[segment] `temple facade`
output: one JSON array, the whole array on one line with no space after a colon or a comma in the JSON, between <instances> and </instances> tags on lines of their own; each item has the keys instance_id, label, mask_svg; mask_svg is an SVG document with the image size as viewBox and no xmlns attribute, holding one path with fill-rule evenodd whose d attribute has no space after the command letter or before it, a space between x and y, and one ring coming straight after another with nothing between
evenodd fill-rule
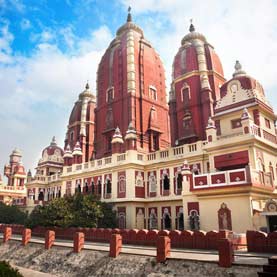
<instances>
[{"instance_id":1,"label":"temple facade","mask_svg":"<svg viewBox=\"0 0 277 277\"><path fill-rule=\"evenodd\" d=\"M144 36L142 29L134 23L129 12L125 25L121 26L101 59L97 73L97 91L96 96L91 92L88 83L73 107L67 129L64 148L59 148L54 140L44 151L33 178L29 175L27 185L27 209L32 209L35 205L44 204L54 198L73 194L78 191L87 194L93 194L103 201L113 204L117 214L119 228L155 229L179 229L204 230L227 229L242 233L248 230L277 230L277 199L277 158L276 115L267 100L262 85L243 70L241 64L237 61L232 79L226 81L220 60L213 47L203 34L197 32L191 23L188 34L184 36L173 62L172 82L168 98L166 94L164 69L160 57Z\"/></svg>"}]
</instances>

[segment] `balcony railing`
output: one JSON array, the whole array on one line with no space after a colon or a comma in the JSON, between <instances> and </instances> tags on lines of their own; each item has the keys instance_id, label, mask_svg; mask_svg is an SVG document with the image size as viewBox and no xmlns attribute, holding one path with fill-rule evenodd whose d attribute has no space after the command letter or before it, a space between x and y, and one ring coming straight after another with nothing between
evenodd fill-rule
<instances>
[{"instance_id":1,"label":"balcony railing","mask_svg":"<svg viewBox=\"0 0 277 277\"><path fill-rule=\"evenodd\" d=\"M273 181L270 173L266 173L259 171L254 170L250 170L248 166L245 168L237 169L235 170L221 171L199 175L193 175L192 190L205 189L215 188L220 187L224 187L240 185L245 185L247 184L255 186L261 186L274 189Z\"/></svg>"}]
</instances>

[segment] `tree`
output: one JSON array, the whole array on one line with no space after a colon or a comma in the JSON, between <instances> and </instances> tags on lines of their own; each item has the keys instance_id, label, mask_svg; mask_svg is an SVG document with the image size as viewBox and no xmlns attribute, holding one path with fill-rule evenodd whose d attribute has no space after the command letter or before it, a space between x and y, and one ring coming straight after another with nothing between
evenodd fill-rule
<instances>
[{"instance_id":1,"label":"tree","mask_svg":"<svg viewBox=\"0 0 277 277\"><path fill-rule=\"evenodd\" d=\"M84 195L77 193L73 196L67 196L63 198L58 198L51 201L48 205L42 206L38 206L33 210L28 219L27 226L32 228L36 226L45 226L50 227L55 226L64 228L71 227L101 227L112 228L116 226L115 216L115 212L112 211L112 206L106 204L99 201L92 195Z\"/></svg>"},{"instance_id":2,"label":"tree","mask_svg":"<svg viewBox=\"0 0 277 277\"><path fill-rule=\"evenodd\" d=\"M27 218L27 214L21 211L18 207L14 206L10 206L6 205L5 204L0 202L0 223L9 224L24 224Z\"/></svg>"}]
</instances>

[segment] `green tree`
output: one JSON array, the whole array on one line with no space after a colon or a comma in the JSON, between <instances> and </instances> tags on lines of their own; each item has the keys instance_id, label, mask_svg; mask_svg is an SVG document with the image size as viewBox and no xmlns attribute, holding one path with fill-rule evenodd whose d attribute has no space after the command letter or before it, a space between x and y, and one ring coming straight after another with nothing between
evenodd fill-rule
<instances>
[{"instance_id":1,"label":"green tree","mask_svg":"<svg viewBox=\"0 0 277 277\"><path fill-rule=\"evenodd\" d=\"M51 201L48 205L44 206L37 206L31 213L27 222L27 226L32 228L36 226L45 226L50 227L55 226L64 228L71 227L101 227L112 228L116 226L115 216L115 212L112 211L112 206L101 202L92 195L83 195L77 192L74 196L70 196L62 198L58 198Z\"/></svg>"},{"instance_id":2,"label":"green tree","mask_svg":"<svg viewBox=\"0 0 277 277\"><path fill-rule=\"evenodd\" d=\"M0 202L0 223L11 224L24 224L27 218L27 214L21 211L18 207L14 206L10 206L6 205L5 204Z\"/></svg>"}]
</instances>

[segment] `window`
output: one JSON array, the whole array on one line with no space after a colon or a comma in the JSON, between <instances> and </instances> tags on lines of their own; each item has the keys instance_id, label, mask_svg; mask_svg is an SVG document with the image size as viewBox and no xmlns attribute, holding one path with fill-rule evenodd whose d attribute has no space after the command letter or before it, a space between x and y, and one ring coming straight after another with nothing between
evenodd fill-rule
<instances>
[{"instance_id":1,"label":"window","mask_svg":"<svg viewBox=\"0 0 277 277\"><path fill-rule=\"evenodd\" d=\"M181 92L182 92L181 98L183 103L184 103L184 105L188 106L189 104L190 96L189 91L189 87L187 86L183 88Z\"/></svg>"},{"instance_id":2,"label":"window","mask_svg":"<svg viewBox=\"0 0 277 277\"><path fill-rule=\"evenodd\" d=\"M91 183L91 193L94 194L95 194L95 185L93 180Z\"/></svg>"},{"instance_id":3,"label":"window","mask_svg":"<svg viewBox=\"0 0 277 277\"><path fill-rule=\"evenodd\" d=\"M181 173L178 173L177 180L177 188L178 190L182 189L182 185L183 177Z\"/></svg>"},{"instance_id":4,"label":"window","mask_svg":"<svg viewBox=\"0 0 277 277\"><path fill-rule=\"evenodd\" d=\"M107 178L106 185L106 192L107 194L111 194L111 189L112 191L111 185L111 181L108 179Z\"/></svg>"},{"instance_id":5,"label":"window","mask_svg":"<svg viewBox=\"0 0 277 277\"><path fill-rule=\"evenodd\" d=\"M231 125L232 129L239 128L242 126L241 123L241 119L235 119L231 120Z\"/></svg>"},{"instance_id":6,"label":"window","mask_svg":"<svg viewBox=\"0 0 277 277\"><path fill-rule=\"evenodd\" d=\"M149 86L149 97L154 100L157 100L157 91L155 87L153 86Z\"/></svg>"},{"instance_id":7,"label":"window","mask_svg":"<svg viewBox=\"0 0 277 277\"><path fill-rule=\"evenodd\" d=\"M153 133L153 149L154 151L159 150L159 136L156 132L154 135Z\"/></svg>"},{"instance_id":8,"label":"window","mask_svg":"<svg viewBox=\"0 0 277 277\"><path fill-rule=\"evenodd\" d=\"M266 118L265 119L265 126L270 129L271 127L270 120Z\"/></svg>"},{"instance_id":9,"label":"window","mask_svg":"<svg viewBox=\"0 0 277 277\"><path fill-rule=\"evenodd\" d=\"M165 174L163 178L164 178L163 181L163 190L169 190L170 186L170 182L167 174Z\"/></svg>"},{"instance_id":10,"label":"window","mask_svg":"<svg viewBox=\"0 0 277 277\"><path fill-rule=\"evenodd\" d=\"M107 95L106 99L107 103L111 103L114 97L114 92L113 88L111 88L107 90Z\"/></svg>"},{"instance_id":11,"label":"window","mask_svg":"<svg viewBox=\"0 0 277 277\"><path fill-rule=\"evenodd\" d=\"M152 173L151 171L149 178L149 192L156 192L156 178L153 171Z\"/></svg>"},{"instance_id":12,"label":"window","mask_svg":"<svg viewBox=\"0 0 277 277\"><path fill-rule=\"evenodd\" d=\"M112 140L112 137L110 136L108 136L106 140L107 142L107 146L106 144L107 150L107 152L110 152L112 149L112 142L111 144Z\"/></svg>"},{"instance_id":13,"label":"window","mask_svg":"<svg viewBox=\"0 0 277 277\"><path fill-rule=\"evenodd\" d=\"M97 184L98 194L101 195L101 180L98 180Z\"/></svg>"}]
</instances>

